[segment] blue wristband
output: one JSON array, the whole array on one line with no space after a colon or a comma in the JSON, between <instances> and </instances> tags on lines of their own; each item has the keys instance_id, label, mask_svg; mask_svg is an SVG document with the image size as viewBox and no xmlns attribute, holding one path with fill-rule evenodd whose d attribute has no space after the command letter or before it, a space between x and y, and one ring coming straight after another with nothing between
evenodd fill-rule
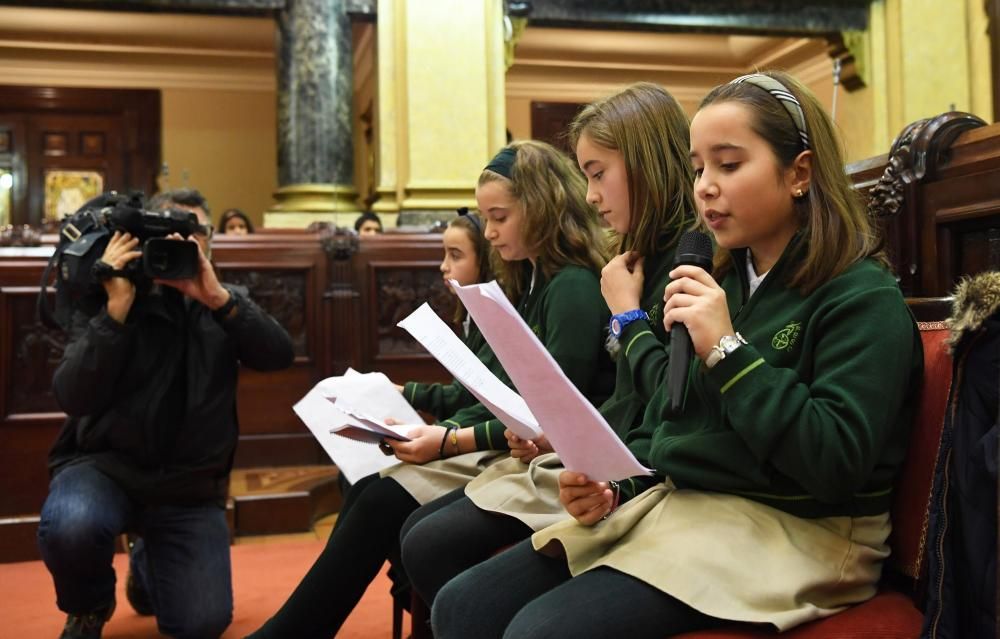
<instances>
[{"instance_id":1,"label":"blue wristband","mask_svg":"<svg viewBox=\"0 0 1000 639\"><path fill-rule=\"evenodd\" d=\"M641 309L633 309L620 314L613 315L609 324L609 330L612 337L618 339L626 326L631 323L640 319L644 319L648 320L648 316L646 312Z\"/></svg>"}]
</instances>

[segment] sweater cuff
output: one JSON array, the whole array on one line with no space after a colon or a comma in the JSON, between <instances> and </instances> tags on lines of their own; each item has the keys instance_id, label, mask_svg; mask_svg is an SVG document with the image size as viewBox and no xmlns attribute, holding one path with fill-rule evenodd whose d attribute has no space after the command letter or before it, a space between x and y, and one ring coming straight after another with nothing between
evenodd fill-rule
<instances>
[{"instance_id":1,"label":"sweater cuff","mask_svg":"<svg viewBox=\"0 0 1000 639\"><path fill-rule=\"evenodd\" d=\"M707 369L707 381L716 388L721 395L725 395L740 384L745 382L745 378L754 370L766 362L752 344L745 344L735 350L719 362L711 369Z\"/></svg>"},{"instance_id":2,"label":"sweater cuff","mask_svg":"<svg viewBox=\"0 0 1000 639\"><path fill-rule=\"evenodd\" d=\"M422 392L421 384L412 381L404 383L403 394L404 399L415 408L420 409L419 405L424 398L425 392Z\"/></svg>"},{"instance_id":3,"label":"sweater cuff","mask_svg":"<svg viewBox=\"0 0 1000 639\"><path fill-rule=\"evenodd\" d=\"M477 450L506 450L510 448L504 435L505 427L498 419L491 419L484 422L474 425L473 428Z\"/></svg>"},{"instance_id":4,"label":"sweater cuff","mask_svg":"<svg viewBox=\"0 0 1000 639\"><path fill-rule=\"evenodd\" d=\"M618 340L622 354L627 358L632 354L650 347L649 340L652 340L656 345L660 345L647 320L640 319L628 324L623 330Z\"/></svg>"}]
</instances>

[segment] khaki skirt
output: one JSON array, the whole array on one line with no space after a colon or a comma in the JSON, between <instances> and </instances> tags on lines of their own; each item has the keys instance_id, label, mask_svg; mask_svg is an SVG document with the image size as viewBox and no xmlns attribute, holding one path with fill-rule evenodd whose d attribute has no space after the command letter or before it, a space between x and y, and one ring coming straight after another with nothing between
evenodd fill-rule
<instances>
[{"instance_id":1,"label":"khaki skirt","mask_svg":"<svg viewBox=\"0 0 1000 639\"><path fill-rule=\"evenodd\" d=\"M508 451L478 451L444 459L434 460L424 464L415 464L403 463L380 471L381 477L390 477L395 480L422 505L457 489L464 487L488 467L508 455Z\"/></svg>"},{"instance_id":2,"label":"khaki skirt","mask_svg":"<svg viewBox=\"0 0 1000 639\"><path fill-rule=\"evenodd\" d=\"M541 530L551 525L570 518L559 500L559 475L565 470L557 454L549 453L537 457L526 464L515 458L510 457L494 464L468 484L465 493L476 506L484 510L504 514L518 519L535 531Z\"/></svg>"},{"instance_id":3,"label":"khaki skirt","mask_svg":"<svg viewBox=\"0 0 1000 639\"><path fill-rule=\"evenodd\" d=\"M577 575L599 566L608 566L637 578L711 616L735 621L773 624L780 632L812 619L832 615L847 606L873 597L883 561L890 554L885 542L890 530L889 514L865 517L799 518L751 500L732 495L677 489L662 483L631 500L605 520L589 528L569 519L532 535L534 549L556 556L564 550L571 574Z\"/></svg>"}]
</instances>

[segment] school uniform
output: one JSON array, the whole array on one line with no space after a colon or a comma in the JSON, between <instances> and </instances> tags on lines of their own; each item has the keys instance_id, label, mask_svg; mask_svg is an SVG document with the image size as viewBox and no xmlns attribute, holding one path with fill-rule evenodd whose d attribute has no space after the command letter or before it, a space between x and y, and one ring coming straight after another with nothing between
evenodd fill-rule
<instances>
[{"instance_id":1,"label":"school uniform","mask_svg":"<svg viewBox=\"0 0 1000 639\"><path fill-rule=\"evenodd\" d=\"M601 293L597 274L579 266L565 266L549 280L540 268L535 269L533 284L518 305L518 312L553 357L573 384L592 401L600 401L610 393L610 361L603 347L603 335L609 315ZM459 411L441 424L473 429L478 451L420 464L403 464L384 470L381 475L395 480L421 504L463 487L494 463L510 455L504 432L505 427L481 402Z\"/></svg>"},{"instance_id":2,"label":"school uniform","mask_svg":"<svg viewBox=\"0 0 1000 639\"><path fill-rule=\"evenodd\" d=\"M637 320L627 325L617 341L616 376L613 394L600 407L601 415L623 440L629 430L640 425L646 404L665 380L669 352L664 345L669 341L662 321L663 291L670 280L669 273L673 267L674 252L672 247L646 259L640 305L650 318ZM540 455L526 464L517 459L509 457L493 465L469 483L465 491L466 496L481 509L514 517L536 531L569 517L558 498L559 490L558 478L564 468L556 452ZM626 499L641 492L655 482L638 478L621 483Z\"/></svg>"},{"instance_id":3,"label":"school uniform","mask_svg":"<svg viewBox=\"0 0 1000 639\"><path fill-rule=\"evenodd\" d=\"M720 619L773 624L781 631L872 597L886 556L892 480L904 456L913 403L908 400L920 385L923 359L918 331L892 275L873 260L863 260L807 295L787 287L787 279L800 262L803 249L796 239L751 297L744 250L733 251L735 267L722 281L735 329L748 341L710 369L693 362L684 415L668 418L666 389L653 396L641 426L626 437L630 449L667 479L624 505L607 519L589 528L569 519L538 532L532 538L533 547L548 554L561 545L572 576L604 565L640 580L703 613Z\"/></svg>"}]
</instances>

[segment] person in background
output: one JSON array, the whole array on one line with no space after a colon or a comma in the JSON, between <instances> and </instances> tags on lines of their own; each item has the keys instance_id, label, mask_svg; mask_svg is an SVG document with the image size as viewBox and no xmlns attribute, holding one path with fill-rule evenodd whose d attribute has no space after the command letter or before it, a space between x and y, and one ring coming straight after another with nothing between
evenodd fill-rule
<instances>
[{"instance_id":1,"label":"person in background","mask_svg":"<svg viewBox=\"0 0 1000 639\"><path fill-rule=\"evenodd\" d=\"M373 235L379 234L383 232L383 226L380 218L376 213L368 211L359 215L355 222L354 226L355 230L360 236Z\"/></svg>"},{"instance_id":2,"label":"person in background","mask_svg":"<svg viewBox=\"0 0 1000 639\"><path fill-rule=\"evenodd\" d=\"M125 595L138 613L155 615L160 633L180 639L218 638L231 621L233 605L229 554L230 534L224 513L229 477L238 435L236 396L239 367L272 372L292 365L293 344L285 329L253 302L244 288L221 284L207 256L212 228L205 200L198 191L186 189L159 194L150 201L148 208L189 210L202 225L188 240L175 233L168 238L197 245L198 273L191 279L153 281L122 274L127 265L143 256L138 237L115 231L100 260L105 273L93 304L80 305L73 318L65 351L53 379L53 393L68 417L49 455L51 482L38 527L39 550L54 580L58 607L68 615L61 639L98 639L115 608L115 572L112 564L116 539L125 532L139 535L131 550Z\"/></svg>"},{"instance_id":3,"label":"person in background","mask_svg":"<svg viewBox=\"0 0 1000 639\"><path fill-rule=\"evenodd\" d=\"M237 208L230 208L222 214L217 225L217 229L220 234L243 235L250 234L255 232L254 226L248 216L241 210Z\"/></svg>"}]
</instances>

